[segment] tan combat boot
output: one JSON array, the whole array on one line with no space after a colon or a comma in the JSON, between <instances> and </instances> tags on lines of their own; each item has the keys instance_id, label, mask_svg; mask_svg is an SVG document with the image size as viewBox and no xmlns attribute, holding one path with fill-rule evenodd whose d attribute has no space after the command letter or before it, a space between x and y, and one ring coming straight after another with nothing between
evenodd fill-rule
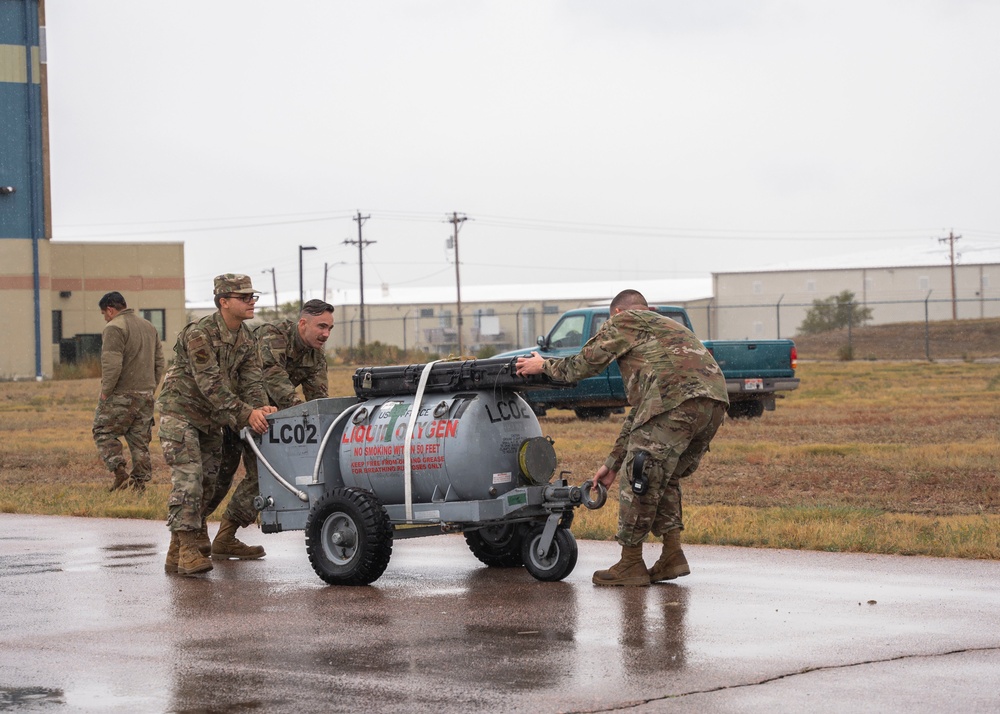
<instances>
[{"instance_id":1,"label":"tan combat boot","mask_svg":"<svg viewBox=\"0 0 1000 714\"><path fill-rule=\"evenodd\" d=\"M180 546L180 540L177 532L172 532L164 567L166 573L177 573L179 560Z\"/></svg>"},{"instance_id":2,"label":"tan combat boot","mask_svg":"<svg viewBox=\"0 0 1000 714\"><path fill-rule=\"evenodd\" d=\"M199 530L195 532L197 546L202 555L207 557L211 555L212 551L212 543L208 533L207 524L207 520L203 517L201 526Z\"/></svg>"},{"instance_id":3,"label":"tan combat boot","mask_svg":"<svg viewBox=\"0 0 1000 714\"><path fill-rule=\"evenodd\" d=\"M117 490L125 488L130 477L123 462L115 468L113 485L109 488L109 492L113 492Z\"/></svg>"},{"instance_id":4,"label":"tan combat boot","mask_svg":"<svg viewBox=\"0 0 1000 714\"><path fill-rule=\"evenodd\" d=\"M235 537L236 530L240 527L235 523L223 518L218 532L212 544L212 557L223 559L227 558L244 559L259 559L266 554L262 546L251 546L242 542Z\"/></svg>"},{"instance_id":5,"label":"tan combat boot","mask_svg":"<svg viewBox=\"0 0 1000 714\"><path fill-rule=\"evenodd\" d=\"M593 574L592 582L596 585L640 585L644 586L650 584L650 577L642 558L642 544L635 546L623 546L620 561L607 570L598 571Z\"/></svg>"},{"instance_id":6,"label":"tan combat boot","mask_svg":"<svg viewBox=\"0 0 1000 714\"><path fill-rule=\"evenodd\" d=\"M178 531L179 545L179 555L177 571L178 575L194 575L212 570L213 566L210 560L201 554L197 546L195 531Z\"/></svg>"},{"instance_id":7,"label":"tan combat boot","mask_svg":"<svg viewBox=\"0 0 1000 714\"><path fill-rule=\"evenodd\" d=\"M690 574L690 569L680 545L680 529L673 529L663 535L663 548L659 558L649 571L651 583L666 581Z\"/></svg>"}]
</instances>

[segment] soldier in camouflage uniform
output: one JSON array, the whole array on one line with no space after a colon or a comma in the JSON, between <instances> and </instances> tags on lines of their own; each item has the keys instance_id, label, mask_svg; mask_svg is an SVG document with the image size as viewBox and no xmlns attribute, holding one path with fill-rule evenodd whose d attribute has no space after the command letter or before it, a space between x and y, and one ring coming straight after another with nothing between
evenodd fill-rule
<instances>
[{"instance_id":1,"label":"soldier in camouflage uniform","mask_svg":"<svg viewBox=\"0 0 1000 714\"><path fill-rule=\"evenodd\" d=\"M262 361L264 385L271 405L282 410L302 402L295 390L300 385L306 401L328 397L327 365L324 348L334 324L334 306L316 299L304 303L298 318L260 326L254 331ZM212 557L252 559L264 556L263 547L248 546L228 534L227 525L235 524L235 528L246 527L257 520L257 512L252 503L259 492L256 456L243 441L234 438L226 438L216 492L206 516L220 504L229 488L241 457L245 468L245 475L233 494L222 520L222 526L211 547Z\"/></svg>"},{"instance_id":2,"label":"soldier in camouflage uniform","mask_svg":"<svg viewBox=\"0 0 1000 714\"><path fill-rule=\"evenodd\" d=\"M622 546L622 559L609 569L594 573L593 582L598 585L646 585L691 573L680 545L680 532L683 528L680 479L693 474L724 418L728 403L725 380L716 361L694 334L678 323L651 310L641 293L626 289L612 300L609 319L577 355L561 359L544 359L536 352L518 360L517 373L525 375L544 373L557 381L574 382L601 373L611 362L617 360L632 410L626 417L619 436L607 460L594 475L593 482L609 487L623 469L628 482L620 488L619 528L616 538ZM642 543L649 532L663 537L663 550L657 562L648 571L642 559Z\"/></svg>"},{"instance_id":3,"label":"soldier in camouflage uniform","mask_svg":"<svg viewBox=\"0 0 1000 714\"><path fill-rule=\"evenodd\" d=\"M198 550L197 535L201 527L203 508L214 492L221 454L223 426L238 430L248 426L258 433L264 433L268 426L266 416L276 410L266 404L259 356L252 333L243 323L252 318L256 299L249 276L225 273L214 280L216 312L182 329L175 345L173 362L167 373L158 402L161 413L159 436L165 460L171 469L173 488L168 500L169 514L167 524L172 533L165 566L167 572L191 575L211 570L211 562ZM243 385L248 396L246 401L237 396L236 385Z\"/></svg>"},{"instance_id":4,"label":"soldier in camouflage uniform","mask_svg":"<svg viewBox=\"0 0 1000 714\"><path fill-rule=\"evenodd\" d=\"M101 365L102 369L101 392L93 424L93 437L99 454L114 478L110 491L126 488L130 479L133 490L142 491L151 478L152 471L149 450L153 420L154 392L164 373L164 359L159 334L153 325L129 309L121 293L115 291L105 294L98 303L106 324L102 333ZM121 442L123 436L128 446L132 462L131 475L127 470Z\"/></svg>"}]
</instances>

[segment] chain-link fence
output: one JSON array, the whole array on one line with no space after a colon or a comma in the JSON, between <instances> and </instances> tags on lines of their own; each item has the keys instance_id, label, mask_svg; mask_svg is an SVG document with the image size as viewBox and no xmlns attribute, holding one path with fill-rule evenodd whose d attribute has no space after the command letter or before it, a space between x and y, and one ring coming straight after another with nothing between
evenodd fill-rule
<instances>
[{"instance_id":1,"label":"chain-link fence","mask_svg":"<svg viewBox=\"0 0 1000 714\"><path fill-rule=\"evenodd\" d=\"M696 334L703 339L759 340L785 338L795 339L801 359L975 359L1000 357L1000 298L958 299L926 299L920 300L869 301L838 304L837 309L846 309L849 315L869 309L871 318L864 324L853 324L849 319L843 328L811 336L800 336L798 330L815 303L777 301L748 304L718 304L712 299L687 304L686 308ZM366 341L397 347L405 352L438 355L460 354L487 357L511 349L533 346L538 336L547 334L566 310L576 305L567 305L557 310L522 308L504 311L475 307L463 308L461 351L457 322L449 310L412 309L402 316L385 316L376 309L370 311L366 320ZM353 306L338 310L332 347L358 347L361 323Z\"/></svg>"}]
</instances>

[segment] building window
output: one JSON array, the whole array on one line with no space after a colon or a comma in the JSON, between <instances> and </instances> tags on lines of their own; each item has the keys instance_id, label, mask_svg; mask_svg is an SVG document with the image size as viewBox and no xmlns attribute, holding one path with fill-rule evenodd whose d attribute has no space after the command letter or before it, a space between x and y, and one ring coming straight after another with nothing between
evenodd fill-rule
<instances>
[{"instance_id":1,"label":"building window","mask_svg":"<svg viewBox=\"0 0 1000 714\"><path fill-rule=\"evenodd\" d=\"M434 308L421 308L419 315L422 318L430 318L434 317Z\"/></svg>"},{"instance_id":2,"label":"building window","mask_svg":"<svg viewBox=\"0 0 1000 714\"><path fill-rule=\"evenodd\" d=\"M990 276L987 274L983 274L981 280L981 287L984 291L990 288Z\"/></svg>"},{"instance_id":3,"label":"building window","mask_svg":"<svg viewBox=\"0 0 1000 714\"><path fill-rule=\"evenodd\" d=\"M870 277L866 277L864 281L865 291L874 290L874 279Z\"/></svg>"},{"instance_id":4,"label":"building window","mask_svg":"<svg viewBox=\"0 0 1000 714\"><path fill-rule=\"evenodd\" d=\"M543 314L561 314L562 311L560 310L558 305L544 305L543 308Z\"/></svg>"},{"instance_id":5,"label":"building window","mask_svg":"<svg viewBox=\"0 0 1000 714\"><path fill-rule=\"evenodd\" d=\"M764 327L763 323L759 321L755 321L753 324L753 332L755 338L762 338L764 334Z\"/></svg>"},{"instance_id":6,"label":"building window","mask_svg":"<svg viewBox=\"0 0 1000 714\"><path fill-rule=\"evenodd\" d=\"M520 331L521 333L520 337L522 342L529 340L535 340L538 336L536 332L536 313L534 308L528 307L523 310L520 317L521 321Z\"/></svg>"},{"instance_id":7,"label":"building window","mask_svg":"<svg viewBox=\"0 0 1000 714\"><path fill-rule=\"evenodd\" d=\"M142 317L152 323L159 335L161 341L166 340L165 321L165 309L143 309L139 311Z\"/></svg>"},{"instance_id":8,"label":"building window","mask_svg":"<svg viewBox=\"0 0 1000 714\"><path fill-rule=\"evenodd\" d=\"M920 276L918 282L920 292L921 291L926 291L930 289L930 281L929 276Z\"/></svg>"},{"instance_id":9,"label":"building window","mask_svg":"<svg viewBox=\"0 0 1000 714\"><path fill-rule=\"evenodd\" d=\"M495 312L493 308L476 308L474 315L474 327L478 330L481 326L483 317L494 316Z\"/></svg>"},{"instance_id":10,"label":"building window","mask_svg":"<svg viewBox=\"0 0 1000 714\"><path fill-rule=\"evenodd\" d=\"M443 310L439 315L439 326L442 328L450 328L452 325L452 315L451 311L447 310Z\"/></svg>"},{"instance_id":11,"label":"building window","mask_svg":"<svg viewBox=\"0 0 1000 714\"><path fill-rule=\"evenodd\" d=\"M761 281L753 281L752 286L752 292L757 295L762 294L763 290Z\"/></svg>"},{"instance_id":12,"label":"building window","mask_svg":"<svg viewBox=\"0 0 1000 714\"><path fill-rule=\"evenodd\" d=\"M806 291L812 293L816 291L816 284L814 280L807 280L805 285Z\"/></svg>"},{"instance_id":13,"label":"building window","mask_svg":"<svg viewBox=\"0 0 1000 714\"><path fill-rule=\"evenodd\" d=\"M52 310L52 340L53 344L59 344L63 336L62 310Z\"/></svg>"}]
</instances>

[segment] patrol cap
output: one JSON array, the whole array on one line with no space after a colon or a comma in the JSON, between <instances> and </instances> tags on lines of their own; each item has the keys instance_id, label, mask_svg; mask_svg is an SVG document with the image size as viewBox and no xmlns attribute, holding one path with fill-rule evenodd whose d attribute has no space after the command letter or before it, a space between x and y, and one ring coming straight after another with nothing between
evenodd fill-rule
<instances>
[{"instance_id":1,"label":"patrol cap","mask_svg":"<svg viewBox=\"0 0 1000 714\"><path fill-rule=\"evenodd\" d=\"M251 280L249 276L241 274L234 274L228 273L214 277L214 295L217 296L227 294L252 294L256 292L253 288Z\"/></svg>"}]
</instances>

